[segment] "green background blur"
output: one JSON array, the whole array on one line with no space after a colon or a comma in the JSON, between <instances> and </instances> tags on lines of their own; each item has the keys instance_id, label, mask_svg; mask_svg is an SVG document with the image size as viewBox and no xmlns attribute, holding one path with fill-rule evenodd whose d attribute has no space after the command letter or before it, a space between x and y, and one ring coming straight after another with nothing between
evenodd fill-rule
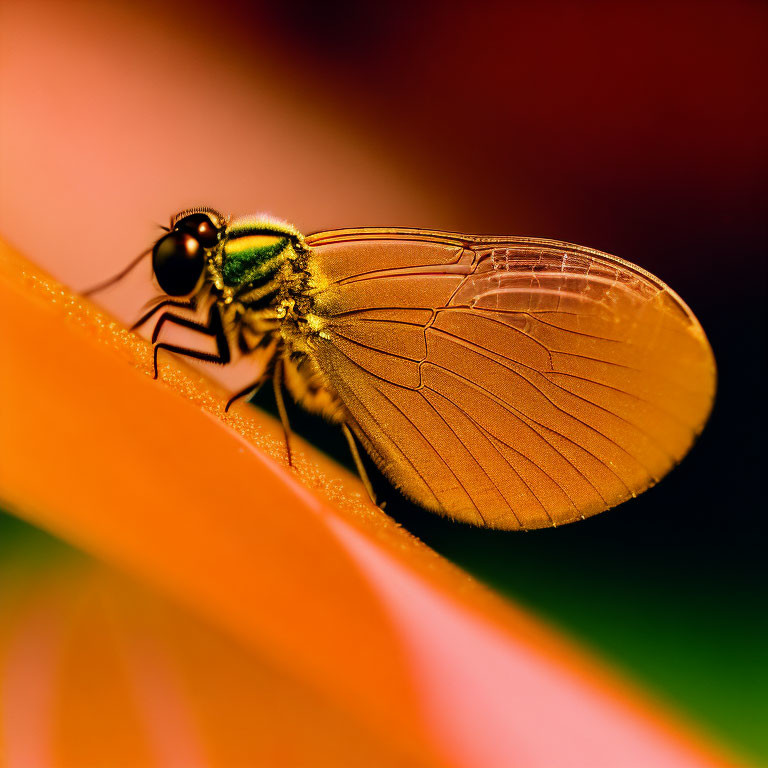
<instances>
[{"instance_id":1,"label":"green background blur","mask_svg":"<svg viewBox=\"0 0 768 768\"><path fill-rule=\"evenodd\" d=\"M468 231L541 236L585 244L641 264L676 289L699 317L714 347L720 375L717 403L707 429L683 464L655 488L619 508L573 526L523 534L483 531L437 518L409 505L370 467L376 489L393 518L439 552L564 630L722 741L760 765L768 765L768 573L766 566L765 271L766 150L765 119L767 5L755 2L589 3L412 3L407 12L373 4L289 2L271 5L221 0L215 11L241 56L250 56L245 40L257 41L261 58L282 55L290 40L290 64L305 89L322 94L334 111L370 137L371 147L397 153L414 176L427 177L443 191L453 213L435 221L389 223ZM0 517L0 580L21 565L30 571L79 554L7 515ZM293 429L351 467L343 437L320 421L291 406ZM189 4L177 8L180 27L209 23L210 6ZM373 224L346 219L341 210L326 227ZM264 391L256 404L275 411L270 392Z\"/></svg>"}]
</instances>

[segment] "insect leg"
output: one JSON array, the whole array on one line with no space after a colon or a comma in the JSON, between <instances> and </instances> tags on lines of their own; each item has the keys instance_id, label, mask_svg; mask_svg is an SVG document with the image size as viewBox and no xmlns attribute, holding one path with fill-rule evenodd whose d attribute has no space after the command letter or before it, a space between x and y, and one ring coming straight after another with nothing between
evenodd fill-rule
<instances>
[{"instance_id":1,"label":"insect leg","mask_svg":"<svg viewBox=\"0 0 768 768\"><path fill-rule=\"evenodd\" d=\"M202 361L223 364L229 363L230 358L229 353L229 349L222 350L219 355L204 353L191 349L179 346L163 343L159 343L154 348L154 379L158 379L158 354L161 349Z\"/></svg>"},{"instance_id":2,"label":"insect leg","mask_svg":"<svg viewBox=\"0 0 768 768\"><path fill-rule=\"evenodd\" d=\"M232 405L238 400L249 395L255 395L263 385L266 379L262 378L262 379L247 386L230 397L225 406L225 414L229 410Z\"/></svg>"},{"instance_id":3,"label":"insect leg","mask_svg":"<svg viewBox=\"0 0 768 768\"><path fill-rule=\"evenodd\" d=\"M131 326L130 330L134 330L142 325L161 309L168 306L191 309L196 309L197 305L195 296L187 301L183 301L171 299L166 299L160 302L142 316Z\"/></svg>"},{"instance_id":4,"label":"insect leg","mask_svg":"<svg viewBox=\"0 0 768 768\"><path fill-rule=\"evenodd\" d=\"M153 331L152 338L152 343L156 342L163 324L167 321L177 325L197 331L206 336L217 336L219 333L220 319L217 323L215 318L210 317L207 323L192 320L175 315L169 312L165 312L158 320Z\"/></svg>"},{"instance_id":5,"label":"insect leg","mask_svg":"<svg viewBox=\"0 0 768 768\"><path fill-rule=\"evenodd\" d=\"M283 362L281 358L277 360L273 374L273 384L275 397L284 432L288 462L288 466L292 466L292 454L290 444L290 427L282 391L283 367Z\"/></svg>"},{"instance_id":6,"label":"insect leg","mask_svg":"<svg viewBox=\"0 0 768 768\"><path fill-rule=\"evenodd\" d=\"M376 506L377 502L376 497L371 483L362 461L353 434L345 422L340 425L348 443L350 450L361 480L367 492L372 503ZM383 503L381 507L383 510Z\"/></svg>"},{"instance_id":7,"label":"insect leg","mask_svg":"<svg viewBox=\"0 0 768 768\"><path fill-rule=\"evenodd\" d=\"M153 334L153 343L155 342L161 325L166 320L216 338L217 354L205 353L195 350L165 343L157 343L154 348L154 379L158 378L158 353L162 349L202 361L223 364L229 363L231 359L230 347L224 331L218 305L214 303L211 307L207 323L200 323L176 316L170 313L166 313L160 318Z\"/></svg>"}]
</instances>

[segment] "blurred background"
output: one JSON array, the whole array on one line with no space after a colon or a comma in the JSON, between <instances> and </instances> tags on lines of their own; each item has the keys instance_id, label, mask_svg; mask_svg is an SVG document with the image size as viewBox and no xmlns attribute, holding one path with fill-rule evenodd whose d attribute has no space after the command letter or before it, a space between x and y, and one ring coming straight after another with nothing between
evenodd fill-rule
<instances>
[{"instance_id":1,"label":"blurred background","mask_svg":"<svg viewBox=\"0 0 768 768\"><path fill-rule=\"evenodd\" d=\"M0 18L0 235L76 290L109 276L149 244L172 211L205 203L238 214L262 209L292 221L305 232L344 226L401 225L479 233L530 235L570 241L611 253L641 265L671 285L698 315L711 341L719 367L719 393L709 425L684 463L659 485L628 504L574 526L522 534L482 531L431 516L404 501L371 469L388 513L437 551L559 627L723 742L760 764L768 764L768 571L766 567L765 440L766 61L768 8L763 2L412 2L399 8L376 3L244 2L128 3L5 2ZM0 556L6 561L60 556L66 546L6 515L0 519ZM346 444L336 430L292 407L289 414L295 430L347 464ZM275 409L266 391L256 405Z\"/></svg>"}]
</instances>

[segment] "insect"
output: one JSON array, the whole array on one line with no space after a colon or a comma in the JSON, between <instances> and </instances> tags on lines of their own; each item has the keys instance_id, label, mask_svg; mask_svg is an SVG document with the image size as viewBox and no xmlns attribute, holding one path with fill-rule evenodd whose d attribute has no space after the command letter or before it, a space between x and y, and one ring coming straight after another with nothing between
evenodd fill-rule
<instances>
[{"instance_id":1,"label":"insect","mask_svg":"<svg viewBox=\"0 0 768 768\"><path fill-rule=\"evenodd\" d=\"M585 247L542 239L464 235L416 229L343 229L304 236L289 224L264 216L229 217L211 208L196 208L176 214L151 251L153 275L164 295L133 327L157 318L152 335L156 378L158 355L165 351L212 363L228 364L235 350L254 359L258 377L229 401L227 407L271 378L288 436L283 387L304 407L342 426L368 492L374 497L357 450L358 440L385 476L407 496L429 510L476 525L505 529L527 529L554 526L590 516L633 497L655 483L682 459L706 421L715 391L715 363L702 328L684 302L658 278L627 262ZM163 330L174 323L214 339L216 352L204 352L163 341ZM89 292L99 290L127 273L138 259L119 275ZM202 312L205 319L191 318L187 311Z\"/></svg>"}]
</instances>

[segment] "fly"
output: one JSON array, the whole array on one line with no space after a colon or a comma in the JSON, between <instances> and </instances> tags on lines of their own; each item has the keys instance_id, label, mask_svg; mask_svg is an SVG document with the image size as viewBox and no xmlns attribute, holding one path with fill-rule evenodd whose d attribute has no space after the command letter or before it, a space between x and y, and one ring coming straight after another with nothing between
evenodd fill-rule
<instances>
[{"instance_id":1,"label":"fly","mask_svg":"<svg viewBox=\"0 0 768 768\"><path fill-rule=\"evenodd\" d=\"M658 278L628 262L588 248L543 239L468 235L416 229L361 228L327 231L305 237L288 223L265 216L230 217L208 207L177 213L151 250L152 273L164 296L135 322L134 330L153 319L154 374L157 379L159 353L170 352L208 363L229 364L236 350L255 359L257 377L227 401L227 409L271 379L289 444L283 389L306 408L341 426L371 499L375 498L357 449L356 439L395 486L426 509L466 522L495 528L525 529L559 525L600 512L644 491L680 461L705 423L714 397L715 363L703 330L684 302ZM163 341L163 328L178 325L214 340L215 352L205 352ZM117 281L141 261L141 256L114 278L88 291L94 293ZM202 321L178 314L187 310L203 313Z\"/></svg>"}]
</instances>

